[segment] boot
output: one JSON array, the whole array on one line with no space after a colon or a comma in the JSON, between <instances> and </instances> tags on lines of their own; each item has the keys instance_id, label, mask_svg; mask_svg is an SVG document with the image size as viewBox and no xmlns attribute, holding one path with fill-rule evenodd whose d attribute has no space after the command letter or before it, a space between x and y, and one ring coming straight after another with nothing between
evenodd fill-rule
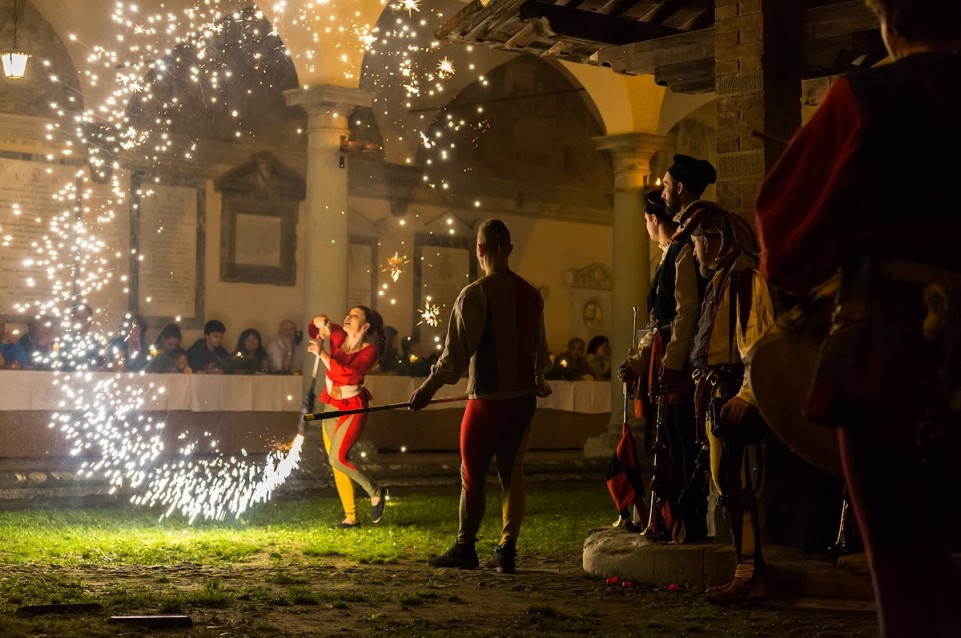
<instances>
[{"instance_id":1,"label":"boot","mask_svg":"<svg viewBox=\"0 0 961 638\"><path fill-rule=\"evenodd\" d=\"M479 565L479 560L474 545L465 543L455 543L455 545L443 555L432 558L428 560L428 564L432 567L447 568L476 569Z\"/></svg>"},{"instance_id":2,"label":"boot","mask_svg":"<svg viewBox=\"0 0 961 638\"><path fill-rule=\"evenodd\" d=\"M761 601L767 598L769 594L769 577L766 570L755 572L753 577L747 580L735 576L727 585L709 588L706 593L706 598L709 602L717 604L752 603Z\"/></svg>"},{"instance_id":3,"label":"boot","mask_svg":"<svg viewBox=\"0 0 961 638\"><path fill-rule=\"evenodd\" d=\"M516 574L516 549L513 542L509 541L495 548L493 557L489 560L485 566L488 569L495 569L498 573L511 574Z\"/></svg>"}]
</instances>

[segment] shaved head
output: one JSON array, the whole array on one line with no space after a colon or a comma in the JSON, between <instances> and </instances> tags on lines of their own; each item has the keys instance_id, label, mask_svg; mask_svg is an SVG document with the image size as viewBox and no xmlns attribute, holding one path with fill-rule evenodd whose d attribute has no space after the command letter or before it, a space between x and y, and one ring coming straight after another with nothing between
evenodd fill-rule
<instances>
[{"instance_id":1,"label":"shaved head","mask_svg":"<svg viewBox=\"0 0 961 638\"><path fill-rule=\"evenodd\" d=\"M501 220L495 219L491 219L483 222L478 230L477 242L491 252L503 255L509 254L511 247L511 240L510 233L506 226Z\"/></svg>"}]
</instances>

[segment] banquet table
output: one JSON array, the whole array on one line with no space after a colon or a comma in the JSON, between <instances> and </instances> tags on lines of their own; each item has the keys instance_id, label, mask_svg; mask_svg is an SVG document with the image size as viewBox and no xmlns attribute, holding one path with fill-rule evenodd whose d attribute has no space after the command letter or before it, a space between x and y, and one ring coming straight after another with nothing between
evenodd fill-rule
<instances>
[{"instance_id":1,"label":"banquet table","mask_svg":"<svg viewBox=\"0 0 961 638\"><path fill-rule=\"evenodd\" d=\"M70 456L72 447L51 423L53 414L70 413L75 420L110 409L135 423L135 415L146 415L164 423L166 445L174 446L186 439L205 438L216 441L219 451L261 453L293 437L299 424L305 381L302 376L96 373L75 373L0 370L0 458L37 458ZM574 382L552 381L553 395L538 401L529 446L533 449L579 449L587 438L603 432L610 420L610 383L583 381ZM402 409L371 413L363 438L379 449L458 450L458 429L465 402L429 405L424 411L415 413ZM424 379L370 374L365 381L374 405L405 402ZM438 391L436 398L464 395L467 379Z\"/></svg>"}]
</instances>

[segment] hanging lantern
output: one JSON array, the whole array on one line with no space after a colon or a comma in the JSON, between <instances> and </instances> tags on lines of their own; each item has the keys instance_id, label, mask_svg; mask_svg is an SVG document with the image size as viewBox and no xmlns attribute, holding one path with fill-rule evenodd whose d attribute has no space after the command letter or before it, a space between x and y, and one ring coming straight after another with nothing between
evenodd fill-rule
<instances>
[{"instance_id":1,"label":"hanging lantern","mask_svg":"<svg viewBox=\"0 0 961 638\"><path fill-rule=\"evenodd\" d=\"M5 51L0 56L5 77L11 79L19 79L23 77L25 73L26 65L30 55L18 50L17 41L18 8L19 0L14 0L13 23L13 44L12 51Z\"/></svg>"},{"instance_id":2,"label":"hanging lantern","mask_svg":"<svg viewBox=\"0 0 961 638\"><path fill-rule=\"evenodd\" d=\"M6 78L13 79L20 79L24 76L27 62L30 56L22 52L5 52L0 56L0 60L2 60L3 72Z\"/></svg>"}]
</instances>

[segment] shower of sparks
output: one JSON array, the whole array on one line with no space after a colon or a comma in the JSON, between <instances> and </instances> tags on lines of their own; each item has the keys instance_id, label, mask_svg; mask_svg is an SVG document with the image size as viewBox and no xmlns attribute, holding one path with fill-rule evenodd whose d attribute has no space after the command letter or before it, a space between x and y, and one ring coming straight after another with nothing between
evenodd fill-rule
<instances>
[{"instance_id":1,"label":"shower of sparks","mask_svg":"<svg viewBox=\"0 0 961 638\"><path fill-rule=\"evenodd\" d=\"M278 93L268 77L271 58L296 62L298 74L310 76L319 68L340 73L344 81L355 81L362 62L374 69L363 79L379 93L374 103L383 126L398 131L425 152L423 181L429 188L446 190L451 186L440 167L455 151L452 135L463 129L481 135L488 125L481 106L469 118L431 107L444 102L445 81L453 76L455 59L462 70L474 70L463 53L441 56L452 48L431 38L445 17L434 8L421 14L420 0L397 0L394 15L372 26L363 22L346 0L303 0L290 13L284 0L274 2L270 19L254 7L236 11L231 0L197 0L180 12L166 8L150 13L131 3L117 2L110 17L118 34L111 47L70 38L89 52L83 68L77 68L88 88L108 87L103 104L87 104L77 88L51 75L65 97L51 104L54 120L47 128L47 141L60 145L60 154L46 157L64 185L54 199L55 212L31 210L26 203L9 204L16 223L40 227L23 263L27 286L37 291L35 300L17 300L15 312L40 319L53 344L49 354L35 361L36 367L57 371L63 409L50 425L62 431L75 455L101 457L83 464L84 477L104 477L115 490L132 490L134 503L164 507L166 515L180 513L189 519L237 517L251 505L265 501L299 464L303 439L298 435L289 445L278 445L259 464L246 455L224 455L210 435L180 433L177 451L165 448L164 441L178 437L145 413L164 386L146 382L144 374L116 373L109 380L91 371L113 368L115 356L104 344L116 334L103 330L95 307L93 325L78 324L73 310L96 294L110 293L118 285L127 296L127 276L116 274L131 256L109 248L110 229L119 217L130 213L129 183L119 173L133 163L150 175L150 167L198 161L203 142L176 132L175 121L197 107L171 90L171 77L198 89L196 94L233 127L233 139L242 143L257 140L251 100L223 103L224 88L240 84L240 77ZM335 52L322 58L309 46L290 52L283 37L296 31ZM440 307L427 301L418 325L440 326ZM408 261L396 252L385 270L396 284ZM228 35L239 34L228 56L218 55L218 43ZM0 241L4 247L18 244L13 231L0 227ZM475 82L487 87L487 79L479 74ZM151 257L136 254L142 264Z\"/></svg>"},{"instance_id":2,"label":"shower of sparks","mask_svg":"<svg viewBox=\"0 0 961 638\"><path fill-rule=\"evenodd\" d=\"M88 86L108 88L103 104L84 103L76 88L50 75L63 97L50 104L55 119L47 127L47 142L60 146L60 153L47 155L48 167L16 161L0 161L0 173L28 166L37 182L45 173L55 183L63 183L50 202L0 202L0 240L5 248L13 246L26 255L21 262L25 285L37 299L17 299L10 304L17 314L37 318L43 354L34 358L30 367L56 371L55 384L60 407L49 426L62 432L73 456L85 458L78 476L105 479L113 492L130 492L134 503L165 508L164 516L179 513L192 522L198 518L225 519L267 500L298 465L303 441L301 435L260 457L224 454L212 434L175 433L149 415L165 388L148 380L154 375L95 371L116 370L122 358L107 342L117 334L104 331L94 307L92 320L86 312L91 295L128 295L127 275L116 275L131 255L110 248L111 229L120 215L130 215L129 176L118 175L130 163L137 163L150 179L150 167L197 159L198 141L174 132L175 119L191 112L165 82L176 75L224 111L240 140L254 136L247 103L215 104L225 86L242 78L255 85L266 73L269 54L280 60L287 54L280 39L257 9L232 10L227 0L199 0L181 12L141 13L136 5L117 2L110 17L118 33L113 49L72 39L89 51L85 67L78 69ZM357 28L352 37L336 37L361 56L365 29ZM217 37L238 33L241 39L230 42L231 57L218 55ZM259 83L276 94L280 89L265 79ZM21 231L36 239L17 242ZM172 439L178 439L177 449L169 449ZM146 186L140 195L151 196Z\"/></svg>"},{"instance_id":3,"label":"shower of sparks","mask_svg":"<svg viewBox=\"0 0 961 638\"><path fill-rule=\"evenodd\" d=\"M402 267L410 262L406 256L400 256L398 252L395 252L394 255L388 258L386 267L382 269L383 272L387 272L394 283L396 283L404 271Z\"/></svg>"},{"instance_id":4,"label":"shower of sparks","mask_svg":"<svg viewBox=\"0 0 961 638\"><path fill-rule=\"evenodd\" d=\"M149 381L149 376L142 374L110 374L72 373L57 377L63 397L61 408L69 411L56 414L50 426L59 428L70 445L70 456L99 455L98 461L84 461L78 474L82 478L104 477L110 486L110 494L125 488L138 492L131 500L136 504L165 506L164 517L178 512L192 522L199 517L222 520L229 515L237 516L251 506L268 500L276 488L283 483L299 462L304 437L298 435L285 453L271 451L262 465L249 462L244 452L238 457L220 455L214 440L186 442L180 450L177 460L160 462L165 450L163 439L165 424L143 413L163 394L163 388Z\"/></svg>"},{"instance_id":5,"label":"shower of sparks","mask_svg":"<svg viewBox=\"0 0 961 638\"><path fill-rule=\"evenodd\" d=\"M426 302L424 308L417 310L421 318L417 325L425 324L433 328L438 327L442 321L440 317L441 309L438 305Z\"/></svg>"}]
</instances>

